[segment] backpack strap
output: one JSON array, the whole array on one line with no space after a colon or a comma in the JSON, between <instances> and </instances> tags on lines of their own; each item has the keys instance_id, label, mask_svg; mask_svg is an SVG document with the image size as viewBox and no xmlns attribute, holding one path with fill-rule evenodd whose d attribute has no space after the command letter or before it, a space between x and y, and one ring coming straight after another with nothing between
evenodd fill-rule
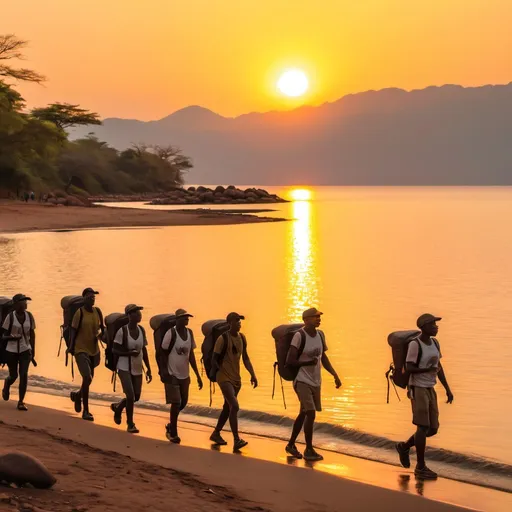
<instances>
[{"instance_id":1,"label":"backpack strap","mask_svg":"<svg viewBox=\"0 0 512 512\"><path fill-rule=\"evenodd\" d=\"M436 338L432 338L432 340L434 343L439 353L440 354L441 354L440 347L440 345L437 339Z\"/></svg>"},{"instance_id":2,"label":"backpack strap","mask_svg":"<svg viewBox=\"0 0 512 512\"><path fill-rule=\"evenodd\" d=\"M422 354L422 348L421 343L418 336L409 342L411 343L416 343L418 346L418 354L417 359L415 364L418 366L419 366L421 360Z\"/></svg>"},{"instance_id":3,"label":"backpack strap","mask_svg":"<svg viewBox=\"0 0 512 512\"><path fill-rule=\"evenodd\" d=\"M227 331L222 334L222 338L224 339L224 345L220 354L219 355L219 360L220 358L219 364L223 362L222 361L226 354L228 349L229 340L229 336L228 331Z\"/></svg>"},{"instance_id":4,"label":"backpack strap","mask_svg":"<svg viewBox=\"0 0 512 512\"><path fill-rule=\"evenodd\" d=\"M319 330L317 330L320 336L322 343L322 348L323 354L327 349L326 341L325 339L325 335L323 331Z\"/></svg>"},{"instance_id":5,"label":"backpack strap","mask_svg":"<svg viewBox=\"0 0 512 512\"><path fill-rule=\"evenodd\" d=\"M28 317L29 315L30 326L30 330L34 330L35 322L33 316L31 312L27 311Z\"/></svg>"},{"instance_id":6,"label":"backpack strap","mask_svg":"<svg viewBox=\"0 0 512 512\"><path fill-rule=\"evenodd\" d=\"M122 332L123 340L123 349L128 352L128 326L126 325L122 327L123 333ZM127 356L128 358L129 372L131 375L132 365L132 356ZM115 383L114 381L114 385L115 387Z\"/></svg>"},{"instance_id":7,"label":"backpack strap","mask_svg":"<svg viewBox=\"0 0 512 512\"><path fill-rule=\"evenodd\" d=\"M241 331L240 334L243 344L243 350L247 351L247 340L245 336Z\"/></svg>"},{"instance_id":8,"label":"backpack strap","mask_svg":"<svg viewBox=\"0 0 512 512\"><path fill-rule=\"evenodd\" d=\"M147 341L146 332L143 326L141 325L139 325L139 327L142 333L143 337L143 342L144 346L147 345Z\"/></svg>"},{"instance_id":9,"label":"backpack strap","mask_svg":"<svg viewBox=\"0 0 512 512\"><path fill-rule=\"evenodd\" d=\"M9 321L7 333L9 336L11 335L14 321L14 312L12 311L8 314L9 318Z\"/></svg>"},{"instance_id":10,"label":"backpack strap","mask_svg":"<svg viewBox=\"0 0 512 512\"><path fill-rule=\"evenodd\" d=\"M98 315L100 322L100 328L102 332L103 332L105 328L103 315L101 309L98 307L93 308L95 309Z\"/></svg>"},{"instance_id":11,"label":"backpack strap","mask_svg":"<svg viewBox=\"0 0 512 512\"><path fill-rule=\"evenodd\" d=\"M302 327L298 332L299 332L301 338L299 346L297 349L298 353L297 355L297 359L300 358L304 351L306 342L306 333Z\"/></svg>"}]
</instances>

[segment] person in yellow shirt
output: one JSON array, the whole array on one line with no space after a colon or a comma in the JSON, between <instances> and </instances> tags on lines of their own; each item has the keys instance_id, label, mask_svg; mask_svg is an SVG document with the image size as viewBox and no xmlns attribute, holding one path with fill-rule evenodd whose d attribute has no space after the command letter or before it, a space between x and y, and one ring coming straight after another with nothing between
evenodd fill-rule
<instances>
[{"instance_id":1,"label":"person in yellow shirt","mask_svg":"<svg viewBox=\"0 0 512 512\"><path fill-rule=\"evenodd\" d=\"M84 306L77 310L72 320L69 353L74 355L77 366L82 377L82 384L79 392L71 392L70 397L75 405L75 411L80 414L83 402L83 408L82 419L89 421L95 421L93 416L89 410L89 389L94 376L94 370L100 363L100 355L98 341L98 337L103 334L104 328L102 311L97 307L95 307L95 296L99 293L90 287L83 290L82 296L84 301Z\"/></svg>"},{"instance_id":2,"label":"person in yellow shirt","mask_svg":"<svg viewBox=\"0 0 512 512\"><path fill-rule=\"evenodd\" d=\"M228 314L227 319L229 330L220 336L215 343L211 376L211 380L217 382L224 396L224 405L216 427L209 439L217 445L224 445L228 443L221 437L221 432L228 419L234 439L234 451L238 451L247 445L247 441L240 438L238 430L238 417L239 405L237 397L242 386L240 370L240 358L251 377L251 383L254 389L259 385L247 351L247 342L245 337L241 332L241 320L245 319L243 315L233 312Z\"/></svg>"}]
</instances>

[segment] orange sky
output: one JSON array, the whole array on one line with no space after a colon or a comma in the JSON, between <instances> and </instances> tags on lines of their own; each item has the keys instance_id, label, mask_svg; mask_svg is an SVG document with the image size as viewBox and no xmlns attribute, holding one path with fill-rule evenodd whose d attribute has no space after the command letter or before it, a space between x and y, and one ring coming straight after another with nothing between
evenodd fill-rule
<instances>
[{"instance_id":1,"label":"orange sky","mask_svg":"<svg viewBox=\"0 0 512 512\"><path fill-rule=\"evenodd\" d=\"M475 85L512 82L512 0L140 0L89 0L85 2L66 0L1 0L0 33L13 33L30 41L27 65L45 74L49 79L45 86L23 86L21 90L31 106L57 101L74 102L98 112L103 117L114 116L156 120L186 105L199 104L229 117L247 112L289 108L298 104L277 95L275 84L280 71L288 67L301 67L309 75L312 90L302 101L311 105L334 100L348 93L393 86L410 89L447 83Z\"/></svg>"}]
</instances>

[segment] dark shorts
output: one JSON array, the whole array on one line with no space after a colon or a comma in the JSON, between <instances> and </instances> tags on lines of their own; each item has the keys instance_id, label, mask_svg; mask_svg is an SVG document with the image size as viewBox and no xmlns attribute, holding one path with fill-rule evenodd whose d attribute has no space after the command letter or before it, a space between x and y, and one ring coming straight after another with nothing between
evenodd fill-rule
<instances>
[{"instance_id":1,"label":"dark shorts","mask_svg":"<svg viewBox=\"0 0 512 512\"><path fill-rule=\"evenodd\" d=\"M171 377L169 382L164 383L166 402L166 404L176 404L180 405L184 402L188 402L188 395L190 384L190 377L185 379L179 379L175 377Z\"/></svg>"},{"instance_id":2,"label":"dark shorts","mask_svg":"<svg viewBox=\"0 0 512 512\"><path fill-rule=\"evenodd\" d=\"M100 363L100 354L99 351L96 355L92 356L85 353L81 353L75 354L75 358L77 366L82 378L90 377L90 378L94 377L94 370Z\"/></svg>"},{"instance_id":3,"label":"dark shorts","mask_svg":"<svg viewBox=\"0 0 512 512\"><path fill-rule=\"evenodd\" d=\"M438 430L439 426L439 413L437 399L437 395L434 388L423 388L415 386L410 388L410 394L413 416L413 424Z\"/></svg>"},{"instance_id":4,"label":"dark shorts","mask_svg":"<svg viewBox=\"0 0 512 512\"><path fill-rule=\"evenodd\" d=\"M120 380L122 385L123 391L127 399L130 399L136 402L140 399L142 387L142 382L143 378L142 374L140 375L132 375L129 371L118 370L118 376Z\"/></svg>"},{"instance_id":5,"label":"dark shorts","mask_svg":"<svg viewBox=\"0 0 512 512\"><path fill-rule=\"evenodd\" d=\"M24 376L28 374L28 371L31 360L31 353L30 349L20 353L16 353L5 351L5 360L11 375L20 374L18 375Z\"/></svg>"},{"instance_id":6,"label":"dark shorts","mask_svg":"<svg viewBox=\"0 0 512 512\"><path fill-rule=\"evenodd\" d=\"M321 387L312 386L308 384L299 381L294 384L294 389L299 399L301 407L301 411L305 412L312 411L316 411L320 412L322 410L321 401Z\"/></svg>"}]
</instances>

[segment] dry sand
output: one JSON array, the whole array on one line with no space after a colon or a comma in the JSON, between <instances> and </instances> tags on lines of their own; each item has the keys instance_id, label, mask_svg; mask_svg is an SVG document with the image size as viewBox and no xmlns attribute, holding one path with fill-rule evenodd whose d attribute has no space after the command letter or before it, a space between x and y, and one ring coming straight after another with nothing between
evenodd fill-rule
<instances>
[{"instance_id":1,"label":"dry sand","mask_svg":"<svg viewBox=\"0 0 512 512\"><path fill-rule=\"evenodd\" d=\"M222 212L209 211L209 212L150 210L123 208L112 208L100 206L88 208L80 207L53 206L37 204L13 202L0 202L0 233L8 233L40 231L116 227L180 226L187 225L225 225L249 223L274 222L285 219L280 219L243 214L229 214Z\"/></svg>"},{"instance_id":2,"label":"dry sand","mask_svg":"<svg viewBox=\"0 0 512 512\"><path fill-rule=\"evenodd\" d=\"M270 510L278 512L304 512L365 511L394 512L399 508L416 512L449 512L463 509L407 493L393 491L307 469L267 462L229 453L174 445L156 439L130 435L119 429L89 423L66 413L31 405L28 413L19 413L11 402L0 404L0 437L2 450L16 449L27 452L39 458L58 478L57 484L49 491L10 488L0 489L0 510L25 511L77 511L88 512L138 510L148 506L153 511L191 510L228 511ZM188 430L182 437L194 435Z\"/></svg>"}]
</instances>

